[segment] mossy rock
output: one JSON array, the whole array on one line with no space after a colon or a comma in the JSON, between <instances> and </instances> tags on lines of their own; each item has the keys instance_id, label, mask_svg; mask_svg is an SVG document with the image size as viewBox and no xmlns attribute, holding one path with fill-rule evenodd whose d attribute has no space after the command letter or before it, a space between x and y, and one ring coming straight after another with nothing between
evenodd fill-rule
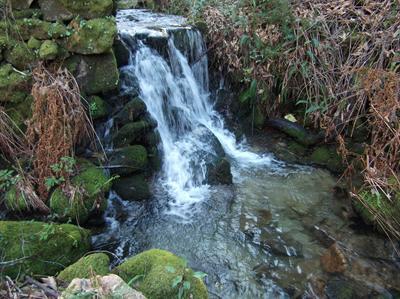
<instances>
[{"instance_id":1,"label":"mossy rock","mask_svg":"<svg viewBox=\"0 0 400 299\"><path fill-rule=\"evenodd\" d=\"M129 146L125 147L115 150L111 157L110 161L111 171L112 174L122 175L128 175L133 173L144 172L148 165L148 160L146 148L140 145Z\"/></svg>"},{"instance_id":2,"label":"mossy rock","mask_svg":"<svg viewBox=\"0 0 400 299\"><path fill-rule=\"evenodd\" d=\"M91 96L88 100L90 114L93 120L95 120L103 118L107 116L108 114L108 106L107 104L101 97L97 96Z\"/></svg>"},{"instance_id":3,"label":"mossy rock","mask_svg":"<svg viewBox=\"0 0 400 299\"><path fill-rule=\"evenodd\" d=\"M60 187L55 189L50 198L49 207L56 218L60 221L66 221L70 220L76 223L82 224L86 222L91 214L92 213L100 214L104 212L107 206L107 202L104 193L110 189L111 185L110 181L104 173L102 169L98 168L88 161L80 161L80 170L79 174L72 178L72 186L80 188L80 192L77 192L73 198L67 196Z\"/></svg>"},{"instance_id":4,"label":"mossy rock","mask_svg":"<svg viewBox=\"0 0 400 299\"><path fill-rule=\"evenodd\" d=\"M207 289L201 279L195 277L193 271L186 267L186 262L181 258L167 251L158 249L153 249L141 253L128 259L120 265L115 268L112 272L118 275L127 282L136 277L143 277L137 280L135 288L142 292L148 299L155 299L176 298L178 295L179 287L173 287L173 281L179 276L183 276L183 281L190 282L190 288L184 292L182 298L190 298L197 299L208 298Z\"/></svg>"},{"instance_id":5,"label":"mossy rock","mask_svg":"<svg viewBox=\"0 0 400 299\"><path fill-rule=\"evenodd\" d=\"M25 70L30 68L33 67L36 62L37 62L38 58L35 52L35 51L30 50L27 44L23 42L13 42L13 43L5 52L5 60L20 70Z\"/></svg>"},{"instance_id":6,"label":"mossy rock","mask_svg":"<svg viewBox=\"0 0 400 299\"><path fill-rule=\"evenodd\" d=\"M88 251L90 250L89 232L76 226L69 224L58 225L32 221L0 221L0 252L3 262L9 262L0 269L0 275L6 275L12 278L16 278L22 274L33 275L45 275L50 276L55 275L61 270L76 261Z\"/></svg>"},{"instance_id":7,"label":"mossy rock","mask_svg":"<svg viewBox=\"0 0 400 299\"><path fill-rule=\"evenodd\" d=\"M94 19L86 21L81 19L74 19L69 25L73 32L66 40L65 47L70 51L75 53L87 55L90 54L100 54L108 52L112 49L112 46L117 33L117 29L115 20L108 18L102 19Z\"/></svg>"},{"instance_id":8,"label":"mossy rock","mask_svg":"<svg viewBox=\"0 0 400 299\"><path fill-rule=\"evenodd\" d=\"M113 190L124 200L131 200L140 201L149 199L151 196L149 185L144 175L140 174L139 175L135 175L127 177L123 177L116 179L113 183Z\"/></svg>"},{"instance_id":9,"label":"mossy rock","mask_svg":"<svg viewBox=\"0 0 400 299\"><path fill-rule=\"evenodd\" d=\"M129 123L120 128L113 138L114 145L118 147L118 146L122 146L131 144L138 141L142 140L144 135L151 129L151 125L148 122L144 121L139 121L135 122Z\"/></svg>"},{"instance_id":10,"label":"mossy rock","mask_svg":"<svg viewBox=\"0 0 400 299\"><path fill-rule=\"evenodd\" d=\"M24 194L18 192L15 186L12 186L5 194L4 198L4 202L7 210L15 212L25 212L29 210L29 208L26 200Z\"/></svg>"},{"instance_id":11,"label":"mossy rock","mask_svg":"<svg viewBox=\"0 0 400 299\"><path fill-rule=\"evenodd\" d=\"M81 55L74 55L70 57L65 61L65 65L68 69L76 78L82 92L88 95L99 94L115 90L118 86L119 74L115 57L113 52L109 52L109 53L97 55L89 55L85 56Z\"/></svg>"},{"instance_id":12,"label":"mossy rock","mask_svg":"<svg viewBox=\"0 0 400 299\"><path fill-rule=\"evenodd\" d=\"M115 123L120 126L136 121L146 112L146 105L140 98L136 97L130 101L122 108L120 112L117 113L114 119Z\"/></svg>"},{"instance_id":13,"label":"mossy rock","mask_svg":"<svg viewBox=\"0 0 400 299\"><path fill-rule=\"evenodd\" d=\"M30 91L30 81L31 77L27 74L25 75L21 73L16 71L11 64L0 65L0 102L20 103L26 98Z\"/></svg>"},{"instance_id":14,"label":"mossy rock","mask_svg":"<svg viewBox=\"0 0 400 299\"><path fill-rule=\"evenodd\" d=\"M10 0L10 3L13 10L22 10L29 9L33 1L34 0Z\"/></svg>"},{"instance_id":15,"label":"mossy rock","mask_svg":"<svg viewBox=\"0 0 400 299\"><path fill-rule=\"evenodd\" d=\"M59 53L59 48L56 42L49 40L47 40L42 43L42 44L39 51L39 57L43 60L52 60L56 59Z\"/></svg>"},{"instance_id":16,"label":"mossy rock","mask_svg":"<svg viewBox=\"0 0 400 299\"><path fill-rule=\"evenodd\" d=\"M345 169L341 158L336 151L336 147L324 146L319 146L314 149L309 159L311 163L314 163L318 165L326 167L328 169L333 172L338 173L342 172Z\"/></svg>"},{"instance_id":17,"label":"mossy rock","mask_svg":"<svg viewBox=\"0 0 400 299\"><path fill-rule=\"evenodd\" d=\"M75 278L90 278L96 275L102 275L100 276L106 275L111 271L109 270L110 264L110 258L104 253L95 253L83 257L73 264L67 267L67 268L60 272L57 278L63 281L67 282L71 282Z\"/></svg>"},{"instance_id":18,"label":"mossy rock","mask_svg":"<svg viewBox=\"0 0 400 299\"><path fill-rule=\"evenodd\" d=\"M113 0L84 0L75 1L67 0L39 0L39 4L43 13L45 19L49 21L62 20L71 20L73 17L80 16L83 18L88 19L99 18L109 16L112 14L113 8Z\"/></svg>"},{"instance_id":19,"label":"mossy rock","mask_svg":"<svg viewBox=\"0 0 400 299\"><path fill-rule=\"evenodd\" d=\"M15 29L13 33L16 39L21 38L24 40L29 40L32 36L40 40L45 40L50 38L55 39L67 37L71 33L69 29L63 24L58 22L53 23L44 21L34 18L24 19L16 20L15 25Z\"/></svg>"},{"instance_id":20,"label":"mossy rock","mask_svg":"<svg viewBox=\"0 0 400 299\"><path fill-rule=\"evenodd\" d=\"M124 9L133 9L137 7L138 5L138 0L117 0L117 8L121 10Z\"/></svg>"},{"instance_id":21,"label":"mossy rock","mask_svg":"<svg viewBox=\"0 0 400 299\"><path fill-rule=\"evenodd\" d=\"M15 11L13 11L13 17L16 19L36 18L39 18L39 20L42 16L40 9L30 8L28 9L21 10Z\"/></svg>"},{"instance_id":22,"label":"mossy rock","mask_svg":"<svg viewBox=\"0 0 400 299\"><path fill-rule=\"evenodd\" d=\"M25 94L20 95L22 96L21 100L17 100L18 103L8 104L5 105L6 109L6 112L9 117L18 128L20 130L24 133L27 127L27 120L31 119L32 111L33 96L29 95L24 98Z\"/></svg>"},{"instance_id":23,"label":"mossy rock","mask_svg":"<svg viewBox=\"0 0 400 299\"><path fill-rule=\"evenodd\" d=\"M32 37L28 40L27 44L29 49L35 50L39 50L42 44L42 42L34 37Z\"/></svg>"}]
</instances>

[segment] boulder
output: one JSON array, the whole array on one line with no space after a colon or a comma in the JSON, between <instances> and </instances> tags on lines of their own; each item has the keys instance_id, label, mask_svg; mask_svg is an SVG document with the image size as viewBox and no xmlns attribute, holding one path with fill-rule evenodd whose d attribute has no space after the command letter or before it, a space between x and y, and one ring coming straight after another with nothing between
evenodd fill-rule
<instances>
[{"instance_id":1,"label":"boulder","mask_svg":"<svg viewBox=\"0 0 400 299\"><path fill-rule=\"evenodd\" d=\"M59 53L59 49L57 43L48 39L41 44L39 52L39 57L43 60L52 60L56 59Z\"/></svg>"},{"instance_id":2,"label":"boulder","mask_svg":"<svg viewBox=\"0 0 400 299\"><path fill-rule=\"evenodd\" d=\"M23 101L27 97L30 92L30 81L31 77L27 74L22 73L15 70L11 64L5 64L0 66L0 102L4 102L19 103Z\"/></svg>"},{"instance_id":3,"label":"boulder","mask_svg":"<svg viewBox=\"0 0 400 299\"><path fill-rule=\"evenodd\" d=\"M147 167L148 163L147 151L143 146L139 145L132 145L134 146L129 146L118 149L114 151L111 157L110 162L110 170L112 174L123 175L128 175L132 173L136 173L145 171Z\"/></svg>"},{"instance_id":4,"label":"boulder","mask_svg":"<svg viewBox=\"0 0 400 299\"><path fill-rule=\"evenodd\" d=\"M143 121L140 121L129 123L120 128L113 138L114 146L122 146L132 144L132 143L140 141L147 132L151 129L151 125L147 122L142 120Z\"/></svg>"},{"instance_id":5,"label":"boulder","mask_svg":"<svg viewBox=\"0 0 400 299\"><path fill-rule=\"evenodd\" d=\"M229 185L232 184L232 180L231 167L230 162L225 158L221 158L214 164L209 164L207 168L207 182L212 185L221 184L225 185Z\"/></svg>"},{"instance_id":6,"label":"boulder","mask_svg":"<svg viewBox=\"0 0 400 299\"><path fill-rule=\"evenodd\" d=\"M63 281L70 282L75 278L90 278L96 275L107 275L110 271L109 272L110 262L110 258L104 253L95 253L83 257L73 264L69 266L60 272L57 277L58 279Z\"/></svg>"},{"instance_id":7,"label":"boulder","mask_svg":"<svg viewBox=\"0 0 400 299\"><path fill-rule=\"evenodd\" d=\"M43 21L39 19L33 18L28 19L24 19L16 20L15 25L15 35L14 33L16 39L22 38L24 40L28 40L32 37L41 40L45 40L50 38L55 39L67 37L70 33L70 29L67 28L64 24L57 22L52 23L50 22Z\"/></svg>"},{"instance_id":8,"label":"boulder","mask_svg":"<svg viewBox=\"0 0 400 299\"><path fill-rule=\"evenodd\" d=\"M113 52L97 55L74 55L68 58L65 62L66 66L75 77L80 87L82 93L90 95L103 93L115 90L118 86L119 74L115 57Z\"/></svg>"},{"instance_id":9,"label":"boulder","mask_svg":"<svg viewBox=\"0 0 400 299\"><path fill-rule=\"evenodd\" d=\"M73 263L90 250L89 231L70 224L64 224L60 225L52 223L48 224L40 222L30 221L0 221L0 250L3 264L0 270L0 275L6 275L15 278L21 274L34 275L56 275L58 271Z\"/></svg>"},{"instance_id":10,"label":"boulder","mask_svg":"<svg viewBox=\"0 0 400 299\"><path fill-rule=\"evenodd\" d=\"M143 115L146 111L146 106L144 102L140 99L137 96L130 101L115 115L114 120L115 124L122 126L134 121L137 121L139 117Z\"/></svg>"},{"instance_id":11,"label":"boulder","mask_svg":"<svg viewBox=\"0 0 400 299\"><path fill-rule=\"evenodd\" d=\"M32 36L28 41L27 44L29 49L35 50L39 50L41 46L41 41Z\"/></svg>"},{"instance_id":12,"label":"boulder","mask_svg":"<svg viewBox=\"0 0 400 299\"><path fill-rule=\"evenodd\" d=\"M74 19L68 26L74 32L66 39L65 48L71 52L86 55L91 54L100 54L108 52L111 50L117 31L115 20L106 18L102 19L94 19L86 21L81 19Z\"/></svg>"},{"instance_id":13,"label":"boulder","mask_svg":"<svg viewBox=\"0 0 400 299\"><path fill-rule=\"evenodd\" d=\"M130 52L124 41L119 38L115 39L113 47L114 51L117 61L118 67L121 67L129 64L130 54Z\"/></svg>"},{"instance_id":14,"label":"boulder","mask_svg":"<svg viewBox=\"0 0 400 299\"><path fill-rule=\"evenodd\" d=\"M87 19L100 18L112 15L113 5L113 0L88 0L82 1L60 0L39 0L39 4L44 16L45 20L51 21L62 20L70 20L77 16Z\"/></svg>"},{"instance_id":15,"label":"boulder","mask_svg":"<svg viewBox=\"0 0 400 299\"><path fill-rule=\"evenodd\" d=\"M109 190L111 185L110 181L104 173L102 169L98 168L89 162L85 161L80 161L80 173L72 178L72 185L76 188L69 197L60 187L56 188L51 195L49 205L51 211L58 220L63 221L71 220L75 223L83 224L87 221L91 213L95 213L100 214L104 212L107 206L107 202L104 193Z\"/></svg>"},{"instance_id":16,"label":"boulder","mask_svg":"<svg viewBox=\"0 0 400 299\"><path fill-rule=\"evenodd\" d=\"M167 251L158 249L151 249L128 259L120 265L113 269L113 273L119 275L123 280L127 282L134 278L140 278L136 280L135 288L142 292L147 298L157 299L174 298L178 297L179 290L183 288L183 294L180 298L197 298L195 299L209 298L206 287L201 279L201 275L187 267L185 260Z\"/></svg>"},{"instance_id":17,"label":"boulder","mask_svg":"<svg viewBox=\"0 0 400 299\"><path fill-rule=\"evenodd\" d=\"M337 243L334 243L334 244L330 246L328 250L321 256L320 260L323 270L329 273L340 273L344 272L347 268L348 264L346 258Z\"/></svg>"},{"instance_id":18,"label":"boulder","mask_svg":"<svg viewBox=\"0 0 400 299\"><path fill-rule=\"evenodd\" d=\"M133 289L119 277L113 274L105 276L96 276L90 279L85 279L75 278L61 295L60 299L94 298L110 298L133 299L146 299L146 297L141 293Z\"/></svg>"},{"instance_id":19,"label":"boulder","mask_svg":"<svg viewBox=\"0 0 400 299\"><path fill-rule=\"evenodd\" d=\"M337 173L341 173L345 168L342 162L342 160L338 153L336 152L336 148L333 146L329 146L325 145L327 146L319 146L314 149L309 159L311 163L326 167L328 169L333 172Z\"/></svg>"},{"instance_id":20,"label":"boulder","mask_svg":"<svg viewBox=\"0 0 400 299\"><path fill-rule=\"evenodd\" d=\"M113 190L124 200L131 200L140 201L149 199L151 196L149 185L144 175L138 174L140 175L135 175L127 177L123 177L116 179L113 183Z\"/></svg>"},{"instance_id":21,"label":"boulder","mask_svg":"<svg viewBox=\"0 0 400 299\"><path fill-rule=\"evenodd\" d=\"M42 14L40 10L41 9L32 8L28 8L30 9L17 10L13 11L13 16L17 21L17 19L36 18L42 18ZM0 1L1 3L1 0Z\"/></svg>"}]
</instances>

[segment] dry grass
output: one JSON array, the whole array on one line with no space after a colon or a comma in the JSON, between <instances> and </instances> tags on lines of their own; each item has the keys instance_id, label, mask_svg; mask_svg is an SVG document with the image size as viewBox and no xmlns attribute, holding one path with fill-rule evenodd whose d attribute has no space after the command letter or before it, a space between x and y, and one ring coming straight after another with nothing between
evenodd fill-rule
<instances>
[{"instance_id":1,"label":"dry grass","mask_svg":"<svg viewBox=\"0 0 400 299\"><path fill-rule=\"evenodd\" d=\"M34 99L33 116L28 125L27 134L28 140L32 147L34 157L33 161L34 169L34 175L37 179L38 183L38 192L42 198L46 198L48 190L45 185L45 179L54 175L51 166L60 162L61 158L69 156L74 158L74 152L75 146L84 140L89 140L94 141L95 137L95 133L80 97L80 91L77 83L73 76L64 68L54 65L47 69L43 64L39 64L33 71L33 77L34 83L32 89L32 95ZM66 172L62 174L68 185L70 173Z\"/></svg>"}]
</instances>

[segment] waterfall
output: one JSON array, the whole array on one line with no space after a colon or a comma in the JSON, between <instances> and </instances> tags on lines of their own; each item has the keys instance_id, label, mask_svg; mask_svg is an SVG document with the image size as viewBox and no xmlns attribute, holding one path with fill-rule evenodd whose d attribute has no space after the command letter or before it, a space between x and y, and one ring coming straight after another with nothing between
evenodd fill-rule
<instances>
[{"instance_id":1,"label":"waterfall","mask_svg":"<svg viewBox=\"0 0 400 299\"><path fill-rule=\"evenodd\" d=\"M206 182L207 163L219 155L218 146L222 148L233 164L243 167L269 164L271 159L267 156L260 156L247 150L245 145L237 143L234 134L225 128L223 118L214 110L209 90L208 65L205 43L200 32L193 28L183 27L177 28L175 23L172 29L164 27L160 30L155 30L147 24L153 22L149 15L150 21L139 10L134 17L135 23L130 25L125 16L132 13L123 12L119 19L119 26L121 35L130 49L131 53L130 64L123 70L128 74L121 85L128 90L133 83L138 84L140 98L144 101L151 116L157 121L163 156L163 165L159 182L169 196L169 208L168 212L184 219L190 218L196 203L202 202L209 197L210 187ZM153 44L161 44L164 49L156 49ZM152 43L148 41L149 37L154 39Z\"/></svg>"}]
</instances>

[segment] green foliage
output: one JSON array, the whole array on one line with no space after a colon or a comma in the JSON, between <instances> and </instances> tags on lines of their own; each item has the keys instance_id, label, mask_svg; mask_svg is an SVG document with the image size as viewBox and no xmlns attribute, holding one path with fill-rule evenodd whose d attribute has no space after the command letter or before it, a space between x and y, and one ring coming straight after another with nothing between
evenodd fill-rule
<instances>
[{"instance_id":1,"label":"green foliage","mask_svg":"<svg viewBox=\"0 0 400 299\"><path fill-rule=\"evenodd\" d=\"M61 158L59 163L52 164L50 167L54 175L45 179L45 185L47 189L48 190L49 190L65 182L67 180L66 179L63 174L72 175L75 170L76 165L76 161L73 157L65 156Z\"/></svg>"},{"instance_id":2,"label":"green foliage","mask_svg":"<svg viewBox=\"0 0 400 299\"><path fill-rule=\"evenodd\" d=\"M4 192L8 190L11 186L13 186L20 180L20 176L19 175L15 175L13 170L10 170L6 169L4 170L0 170L0 191Z\"/></svg>"}]
</instances>

